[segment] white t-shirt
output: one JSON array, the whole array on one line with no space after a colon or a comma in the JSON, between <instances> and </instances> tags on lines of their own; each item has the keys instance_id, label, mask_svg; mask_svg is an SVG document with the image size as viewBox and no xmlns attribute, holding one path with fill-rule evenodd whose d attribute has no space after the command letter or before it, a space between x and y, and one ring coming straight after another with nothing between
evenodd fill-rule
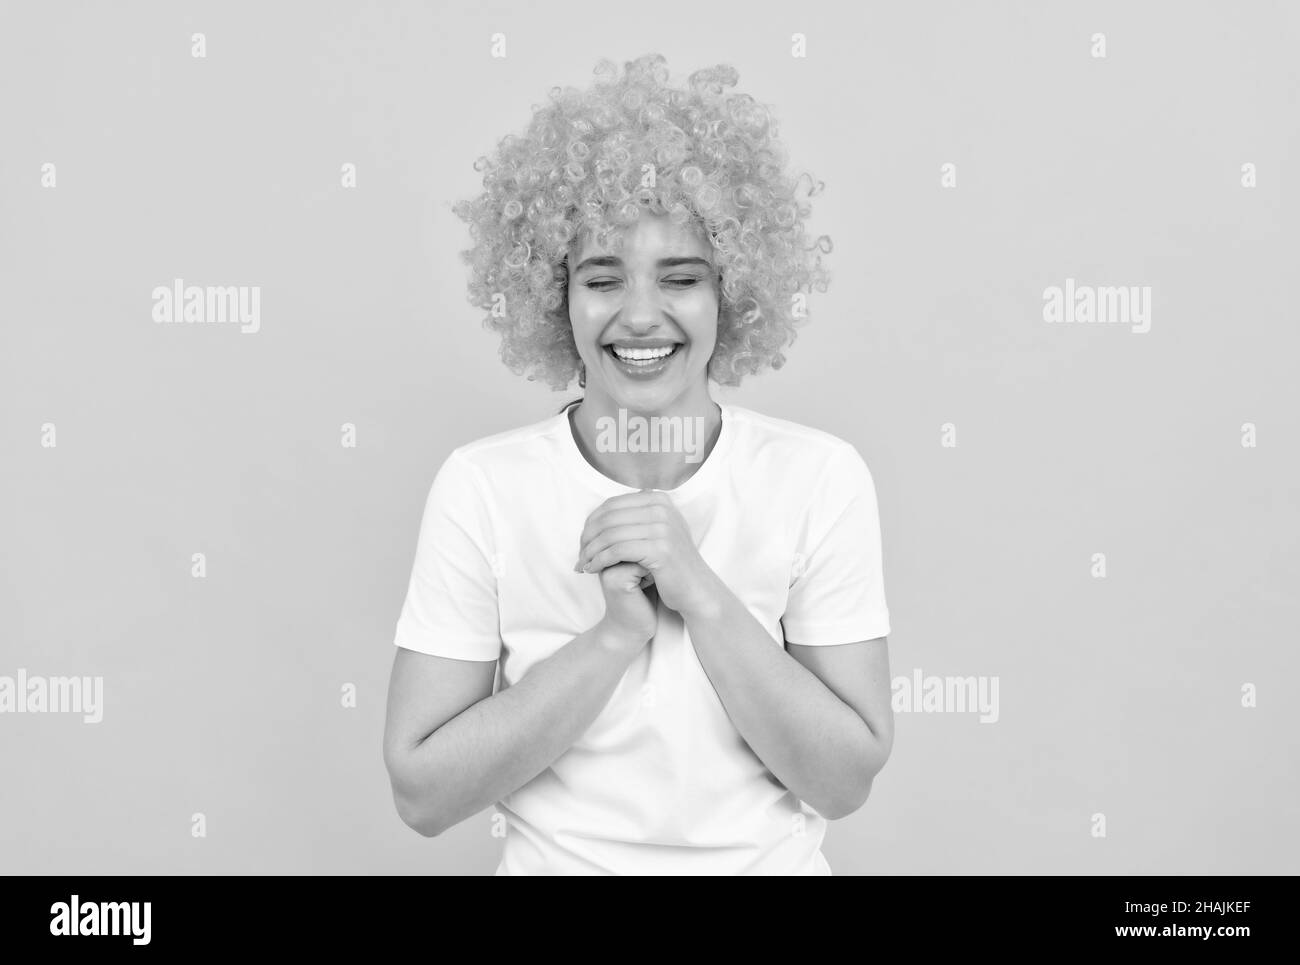
<instances>
[{"instance_id":1,"label":"white t-shirt","mask_svg":"<svg viewBox=\"0 0 1300 965\"><path fill-rule=\"evenodd\" d=\"M821 851L827 821L778 782L738 733L700 663L680 616L660 604L657 633L630 665L598 718L552 766L496 804L509 826L497 874L831 874ZM573 437L567 411L535 424L479 440L452 451L435 478L426 503L410 584L396 630L396 646L463 660L501 661L501 687L507 687L604 616L599 577L574 572L579 536L591 511L612 496L636 491L607 477L585 460ZM852 445L827 433L721 402L722 424L714 449L689 479L669 494L689 526L702 557L768 632L775 644L832 645L885 637L889 633L875 487L868 467Z\"/></svg>"}]
</instances>

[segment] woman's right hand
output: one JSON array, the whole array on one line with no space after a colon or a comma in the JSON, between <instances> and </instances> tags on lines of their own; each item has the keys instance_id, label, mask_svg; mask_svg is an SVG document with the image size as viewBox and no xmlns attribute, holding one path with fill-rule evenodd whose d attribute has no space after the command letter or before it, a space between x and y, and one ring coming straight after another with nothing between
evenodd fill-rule
<instances>
[{"instance_id":1,"label":"woman's right hand","mask_svg":"<svg viewBox=\"0 0 1300 965\"><path fill-rule=\"evenodd\" d=\"M599 576L607 610L601 621L605 629L620 642L639 650L657 631L657 593L650 572L639 564L623 562L610 566L600 571Z\"/></svg>"}]
</instances>

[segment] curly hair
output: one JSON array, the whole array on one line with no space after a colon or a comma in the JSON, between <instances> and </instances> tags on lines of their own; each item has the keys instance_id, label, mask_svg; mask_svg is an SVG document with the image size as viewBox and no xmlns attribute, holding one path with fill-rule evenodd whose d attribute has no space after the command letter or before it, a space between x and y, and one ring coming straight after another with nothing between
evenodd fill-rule
<instances>
[{"instance_id":1,"label":"curly hair","mask_svg":"<svg viewBox=\"0 0 1300 965\"><path fill-rule=\"evenodd\" d=\"M483 325L502 336L501 358L511 370L562 391L583 365L568 321L568 247L585 229L601 245L618 250L624 229L646 212L668 215L675 225L693 221L707 230L722 279L717 338L707 375L722 385L738 385L743 377L767 367L779 369L805 315L792 296L797 292L825 291L830 277L821 260L832 248L826 235L811 240L805 226L811 199L824 187L805 172L796 178L785 172L786 154L769 109L746 94L726 91L737 83L738 71L724 64L692 73L686 89L669 86L666 58L653 53L625 63L622 75L609 59L595 67L596 83L587 90L552 88L546 105L536 106L525 134L502 137L494 154L475 161L485 190L472 200L457 202L452 209L469 227L473 245L461 254L470 267L469 301L488 312Z\"/></svg>"}]
</instances>

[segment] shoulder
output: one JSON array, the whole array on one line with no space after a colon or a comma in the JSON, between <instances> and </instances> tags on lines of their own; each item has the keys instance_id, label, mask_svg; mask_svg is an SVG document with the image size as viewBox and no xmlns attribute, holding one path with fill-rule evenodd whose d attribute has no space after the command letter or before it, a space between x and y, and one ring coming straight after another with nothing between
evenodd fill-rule
<instances>
[{"instance_id":1,"label":"shoulder","mask_svg":"<svg viewBox=\"0 0 1300 965\"><path fill-rule=\"evenodd\" d=\"M566 426L561 417L552 417L531 424L481 437L455 447L442 461L429 487L426 503L426 517L454 520L462 529L483 533L491 528L491 521L506 507L511 511L524 511L546 496L539 491L555 474L545 471L545 462L555 456L557 428Z\"/></svg>"},{"instance_id":2,"label":"shoulder","mask_svg":"<svg viewBox=\"0 0 1300 965\"><path fill-rule=\"evenodd\" d=\"M474 473L489 479L502 478L503 474L516 474L549 459L554 453L561 429L567 431L567 421L564 415L553 415L539 421L482 437L456 447L447 457L444 468L450 467L461 473Z\"/></svg>"},{"instance_id":3,"label":"shoulder","mask_svg":"<svg viewBox=\"0 0 1300 965\"><path fill-rule=\"evenodd\" d=\"M753 459L785 474L801 475L812 481L832 472L869 473L865 462L853 444L827 431L792 421L771 416L743 407L727 404L727 413L735 422L735 438L737 445Z\"/></svg>"}]
</instances>

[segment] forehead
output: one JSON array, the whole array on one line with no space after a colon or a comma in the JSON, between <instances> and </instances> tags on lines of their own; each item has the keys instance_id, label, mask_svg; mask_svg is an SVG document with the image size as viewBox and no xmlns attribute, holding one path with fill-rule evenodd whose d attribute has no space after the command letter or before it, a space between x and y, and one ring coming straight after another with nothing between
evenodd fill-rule
<instances>
[{"instance_id":1,"label":"forehead","mask_svg":"<svg viewBox=\"0 0 1300 965\"><path fill-rule=\"evenodd\" d=\"M616 254L624 260L652 259L669 256L693 256L711 259L713 252L712 246L702 226L693 220L679 225L663 214L643 214L635 223L622 229L622 248L615 248L613 240L609 246L598 245L593 231L583 231L577 238L573 249L574 263L593 256L603 254Z\"/></svg>"}]
</instances>

